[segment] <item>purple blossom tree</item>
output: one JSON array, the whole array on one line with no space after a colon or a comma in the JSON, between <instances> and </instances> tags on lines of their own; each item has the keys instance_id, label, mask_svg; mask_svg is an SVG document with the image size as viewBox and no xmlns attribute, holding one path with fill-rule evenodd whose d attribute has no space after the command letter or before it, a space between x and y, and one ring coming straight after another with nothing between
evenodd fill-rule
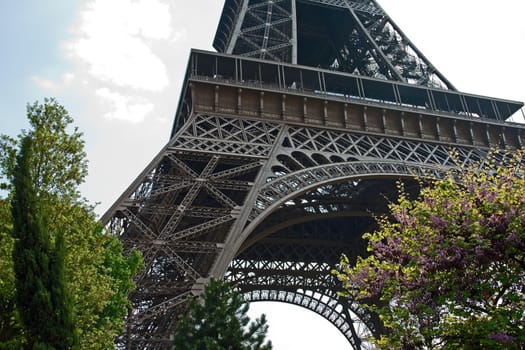
<instances>
[{"instance_id":1,"label":"purple blossom tree","mask_svg":"<svg viewBox=\"0 0 525 350\"><path fill-rule=\"evenodd\" d=\"M368 242L369 257L358 259L355 265L343 256L338 270L334 272L343 284L349 296L363 300L371 311L378 313L388 332L377 339L371 340L381 349L525 349L525 167L522 163L525 151L521 150L501 157L491 156L486 162L450 171L443 178L427 182L416 200L410 200L400 183L400 197L397 203L390 205L391 216L379 218L377 231L363 236Z\"/></svg>"}]
</instances>

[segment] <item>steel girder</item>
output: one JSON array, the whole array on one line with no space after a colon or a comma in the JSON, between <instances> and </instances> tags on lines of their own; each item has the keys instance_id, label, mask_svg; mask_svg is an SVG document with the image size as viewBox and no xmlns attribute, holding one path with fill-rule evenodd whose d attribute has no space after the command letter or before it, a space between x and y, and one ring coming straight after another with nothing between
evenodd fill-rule
<instances>
[{"instance_id":1,"label":"steel girder","mask_svg":"<svg viewBox=\"0 0 525 350\"><path fill-rule=\"evenodd\" d=\"M208 278L225 276L237 282L249 300L293 300L328 319L347 337L355 349L367 348L365 335L380 331L380 324L353 301L344 301L336 296L339 286L327 273L336 264L341 252L354 257L365 250L355 238L372 227L371 212L384 212L385 203L381 200L395 193L394 184L397 179L439 174L441 168L454 165L452 151L464 162L484 159L485 151L472 147L456 147L456 152L444 143L368 134L364 132L330 129L268 121L236 115L201 113L193 113L169 143L128 189L102 219L109 229L122 240L126 252L136 248L143 253L146 268L136 279L137 289L131 296L134 307L127 320L127 331L119 341L120 347L148 349L168 349L178 314L182 314L188 298L197 295ZM346 220L344 227L353 228L350 238L329 234L332 220ZM306 227L311 227L315 221L327 228L324 238L308 239ZM273 249L278 241L280 250Z\"/></svg>"},{"instance_id":2,"label":"steel girder","mask_svg":"<svg viewBox=\"0 0 525 350\"><path fill-rule=\"evenodd\" d=\"M218 51L238 55L331 69L367 76L450 90L457 90L431 63L417 48L385 12L375 0L237 0L226 2L214 45Z\"/></svg>"}]
</instances>

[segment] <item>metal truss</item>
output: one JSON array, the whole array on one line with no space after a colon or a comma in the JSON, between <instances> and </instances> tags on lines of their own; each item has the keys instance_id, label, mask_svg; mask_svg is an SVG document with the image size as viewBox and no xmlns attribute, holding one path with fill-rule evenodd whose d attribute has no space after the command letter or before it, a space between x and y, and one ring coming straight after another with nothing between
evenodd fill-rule
<instances>
[{"instance_id":1,"label":"metal truss","mask_svg":"<svg viewBox=\"0 0 525 350\"><path fill-rule=\"evenodd\" d=\"M323 219L344 218L367 219L372 215L388 214L387 204L395 201L398 195L397 180L393 179L389 180L383 178L379 179L364 179L330 184L318 187L303 194L287 200L275 211L261 222L243 244L241 250L282 229L290 226ZM404 179L404 190L414 196L419 192L419 182ZM357 257L365 247L354 242L351 246L345 247L345 252L347 256ZM341 237L337 237L336 241L340 251L342 246ZM368 231L373 230L374 226L371 222ZM337 264L339 256L331 262Z\"/></svg>"},{"instance_id":2,"label":"metal truss","mask_svg":"<svg viewBox=\"0 0 525 350\"><path fill-rule=\"evenodd\" d=\"M183 312L188 298L198 293L200 282L212 276L219 277L225 274L252 300L290 300L320 314L334 324L344 334L355 349L367 348L366 334L379 334L381 327L374 315L367 314L357 303L337 298L338 284L329 274L343 252L354 259L365 251L357 237L374 226L371 214L386 212L387 198L396 198L395 182L400 178L438 176L444 167L454 166L456 160L466 163L484 158L486 152L469 146L453 148L442 143L348 131L286 124L241 116L194 113L169 143L102 219L110 230L122 240L126 253L136 248L143 253L146 268L136 279L137 289L131 296L134 307L127 320L127 332L119 341L120 347L152 349L163 349L167 347L178 316ZM347 220L339 226L351 229L351 235L336 234L336 227L329 223L335 220ZM309 230L315 223L324 224L323 230L316 229L316 239Z\"/></svg>"},{"instance_id":3,"label":"metal truss","mask_svg":"<svg viewBox=\"0 0 525 350\"><path fill-rule=\"evenodd\" d=\"M225 239L230 227L239 215L247 193L252 189L254 179L261 166L260 156L267 154L268 143L275 140L275 126L255 121L227 120L218 117L200 116L187 124L178 137L163 150L103 219L112 232L120 238L126 252L136 248L142 252L146 267L136 279L137 289L131 296L135 308L127 320L128 331L119 341L119 347L149 349L166 348L178 315L183 311L188 298L193 295L192 289L208 272L216 257L223 251ZM200 143L215 138L214 144L221 148L226 154L195 152L192 135L198 135ZM209 122L215 122L215 127L210 126Z\"/></svg>"},{"instance_id":4,"label":"metal truss","mask_svg":"<svg viewBox=\"0 0 525 350\"><path fill-rule=\"evenodd\" d=\"M336 64L341 70L359 74L406 82L418 85L456 90L453 86L428 60L406 36L384 11L377 2L373 1L363 1L358 5L364 5L368 8L366 11L360 10L358 6L353 6L349 0L346 4L352 18L357 23L355 27L347 38L347 42L340 49ZM355 55L355 51L366 46L365 42L369 44L367 55L360 57Z\"/></svg>"},{"instance_id":5,"label":"metal truss","mask_svg":"<svg viewBox=\"0 0 525 350\"><path fill-rule=\"evenodd\" d=\"M372 77L449 90L456 90L452 84L436 69L374 0L235 0L226 1L214 46L220 52L283 62L303 64Z\"/></svg>"},{"instance_id":6,"label":"metal truss","mask_svg":"<svg viewBox=\"0 0 525 350\"><path fill-rule=\"evenodd\" d=\"M376 4L369 1L362 1L340 0L306 0L305 2L317 3L318 4L329 7L337 7L343 9L351 8L355 11L360 12L367 13L375 15L385 15L384 11L380 8Z\"/></svg>"},{"instance_id":7,"label":"metal truss","mask_svg":"<svg viewBox=\"0 0 525 350\"><path fill-rule=\"evenodd\" d=\"M268 156L280 130L280 126L275 123L264 122L259 120L247 120L235 118L226 118L216 115L208 115L200 114L192 123L187 125L183 132L179 134L172 145L173 149L190 150L222 154L239 154L248 156L263 157Z\"/></svg>"},{"instance_id":8,"label":"metal truss","mask_svg":"<svg viewBox=\"0 0 525 350\"><path fill-rule=\"evenodd\" d=\"M250 216L250 220L255 220L265 210L271 206L275 207L280 205L289 198L314 187L318 187L326 183L333 183L339 181L347 181L351 178L358 179L374 177L406 177L434 178L439 176L444 169L472 162L478 162L486 157L486 151L475 148L459 147L455 148L442 144L357 133L343 132L331 130L300 127L289 127L284 135L282 149L271 166L272 174L261 187Z\"/></svg>"},{"instance_id":9,"label":"metal truss","mask_svg":"<svg viewBox=\"0 0 525 350\"><path fill-rule=\"evenodd\" d=\"M373 177L399 178L420 177L425 178L430 177L437 178L441 172L436 166L423 166L418 164L414 164L393 162L349 162L339 164L320 166L296 172L268 183L263 186L260 191L250 217L253 220L260 216L263 211L273 206L279 206L291 196L295 195L309 189L337 181L347 181L350 179L359 179Z\"/></svg>"},{"instance_id":10,"label":"metal truss","mask_svg":"<svg viewBox=\"0 0 525 350\"><path fill-rule=\"evenodd\" d=\"M344 161L374 159L393 160L423 164L439 164L443 166L456 166L456 160L465 163L482 160L486 155L485 151L475 148L456 147L457 156L451 157L451 146L443 144L426 142L422 140L389 138L382 136L364 133L352 133L311 128L292 127L285 142L292 150L304 150L310 152L316 152L318 156L317 160L312 159L313 164L329 164L335 161ZM332 158L323 157L323 154L327 154Z\"/></svg>"},{"instance_id":11,"label":"metal truss","mask_svg":"<svg viewBox=\"0 0 525 350\"><path fill-rule=\"evenodd\" d=\"M294 47L295 35L294 21L295 13L295 2L292 0L278 0L256 1L244 1L241 7L238 21L236 24L232 39L228 48L228 53L244 56L286 62L296 62L296 52Z\"/></svg>"},{"instance_id":12,"label":"metal truss","mask_svg":"<svg viewBox=\"0 0 525 350\"><path fill-rule=\"evenodd\" d=\"M336 183L319 187L287 201L260 224L244 242L237 256L230 264L226 278L235 283L249 301L277 301L289 303L304 307L322 316L334 325L347 338L353 349L364 349L371 348L367 340L371 335L379 336L383 328L376 316L365 311L360 303L341 297L336 293L342 291L340 285L331 274L331 270L338 264L341 254L345 254L353 262L367 250L360 237L362 232L369 232L375 228L375 222L371 215L379 215L386 212L387 204L397 197L397 188L395 180L388 181L384 179L364 179L348 182ZM408 181L405 186L408 193L417 194L419 184L415 181Z\"/></svg>"},{"instance_id":13,"label":"metal truss","mask_svg":"<svg viewBox=\"0 0 525 350\"><path fill-rule=\"evenodd\" d=\"M364 219L352 219L354 225L341 226L341 223L351 223L345 218L315 220L287 226L276 230L270 235L258 238L256 243L250 245L239 253L230 265L226 278L235 283L250 301L281 301L304 307L324 317L341 331L355 349L367 349L366 339L373 334L378 334L380 325L377 318L365 311L361 305L338 295L342 288L331 273L341 254L345 253L353 260L364 247L360 246L359 235L353 234L370 225L373 219L368 217ZM352 227L356 231L345 229Z\"/></svg>"},{"instance_id":14,"label":"metal truss","mask_svg":"<svg viewBox=\"0 0 525 350\"><path fill-rule=\"evenodd\" d=\"M302 307L307 309L320 315L337 327L350 342L351 346L355 349L372 349L374 348L366 339L371 336L371 332L359 317L354 316L349 310L350 308L345 304L332 297L309 291L303 292L302 290L294 291L270 290L256 290L244 293L245 300L249 302L267 301L282 302Z\"/></svg>"}]
</instances>

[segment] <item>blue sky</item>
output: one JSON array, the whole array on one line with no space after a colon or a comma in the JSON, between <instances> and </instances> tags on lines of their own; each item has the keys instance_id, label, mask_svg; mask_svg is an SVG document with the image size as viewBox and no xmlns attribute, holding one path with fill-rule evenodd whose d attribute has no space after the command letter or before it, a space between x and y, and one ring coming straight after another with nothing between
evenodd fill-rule
<instances>
[{"instance_id":1,"label":"blue sky","mask_svg":"<svg viewBox=\"0 0 525 350\"><path fill-rule=\"evenodd\" d=\"M69 111L84 134L90 165L90 175L82 189L85 196L93 202L99 202L97 210L100 215L111 205L168 140L173 115L175 111L190 48L210 49L222 5L222 0L49 0L0 0L0 133L14 135L26 126L25 104L48 97L56 97ZM386 11L435 66L461 91L483 95L525 101L525 29L524 25L525 2L521 0L500 0L496 3L488 0L378 0ZM267 313L271 323L270 335L274 340L276 350L296 348L306 349L346 349L346 345L334 328L322 326L326 321L317 322L310 312L286 311L280 305L254 304L252 308ZM294 325L299 333L292 333Z\"/></svg>"},{"instance_id":2,"label":"blue sky","mask_svg":"<svg viewBox=\"0 0 525 350\"><path fill-rule=\"evenodd\" d=\"M2 83L0 87L0 104L2 119L2 132L11 134L18 131L25 113L25 106L29 98L35 99L46 95L31 79L32 75L39 74L53 76L59 75L68 63L61 53L59 47L59 40L66 37L73 21L71 14L75 13L77 0L64 2L64 6L51 7L45 2L26 0L12 1L3 1L0 7L0 41L3 53L0 58L0 75Z\"/></svg>"}]
</instances>

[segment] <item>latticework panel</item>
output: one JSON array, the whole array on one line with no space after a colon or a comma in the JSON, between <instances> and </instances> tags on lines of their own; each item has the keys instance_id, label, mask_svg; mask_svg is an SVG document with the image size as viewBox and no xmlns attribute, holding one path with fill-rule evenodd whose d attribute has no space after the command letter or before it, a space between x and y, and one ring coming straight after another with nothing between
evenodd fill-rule
<instances>
[{"instance_id":1,"label":"latticework panel","mask_svg":"<svg viewBox=\"0 0 525 350\"><path fill-rule=\"evenodd\" d=\"M337 70L360 75L404 82L417 85L455 90L453 86L412 43L383 10L375 0L246 0L242 1L227 1L214 46L219 50L226 53L290 63L296 63Z\"/></svg>"},{"instance_id":2,"label":"latticework panel","mask_svg":"<svg viewBox=\"0 0 525 350\"><path fill-rule=\"evenodd\" d=\"M187 126L182 133L180 133L174 141L172 147L180 149L187 149L211 153L241 154L249 156L268 157L279 131L281 127L279 124L265 122L254 120L248 120L236 118L227 118L215 115L211 115L199 114L192 123Z\"/></svg>"},{"instance_id":3,"label":"latticework panel","mask_svg":"<svg viewBox=\"0 0 525 350\"><path fill-rule=\"evenodd\" d=\"M293 0L249 0L244 3L241 10L239 19L240 28L234 33L236 44L229 52L238 55L285 62L292 62L293 52Z\"/></svg>"},{"instance_id":4,"label":"latticework panel","mask_svg":"<svg viewBox=\"0 0 525 350\"><path fill-rule=\"evenodd\" d=\"M269 301L272 302L282 302L302 307L319 314L335 326L348 339L351 346L355 349L375 349L367 340L370 337L371 333L366 324L358 317L352 313L346 303L341 303L335 296L328 296L313 292L300 290L296 291L270 290L252 290L254 291L244 292L245 300L249 302Z\"/></svg>"},{"instance_id":5,"label":"latticework panel","mask_svg":"<svg viewBox=\"0 0 525 350\"><path fill-rule=\"evenodd\" d=\"M303 150L322 154L327 153L335 158L323 160L312 163L317 165L328 164L338 159L348 161L373 159L412 162L420 164L448 166L457 166L456 161L467 163L474 161L481 161L487 153L477 148L455 147L441 143L433 143L405 138L391 138L373 134L344 132L332 130L296 127L288 128L289 135L285 142L285 146L295 151Z\"/></svg>"},{"instance_id":6,"label":"latticework panel","mask_svg":"<svg viewBox=\"0 0 525 350\"><path fill-rule=\"evenodd\" d=\"M124 244L125 252L135 248L142 252L146 267L136 279L137 290L130 296L135 305L127 324L130 335L126 342L143 341L134 338L141 334L149 333L148 344L164 344L172 332L176 319L190 294L190 290L197 281L206 276L217 255L223 250L227 232L236 218L261 164L257 159L250 160L191 153L181 153L169 150L163 154L162 159L152 172L145 176L133 192L122 202L110 221L109 226ZM144 344L140 342L140 348L151 348Z\"/></svg>"},{"instance_id":7,"label":"latticework panel","mask_svg":"<svg viewBox=\"0 0 525 350\"><path fill-rule=\"evenodd\" d=\"M308 2L317 3L324 6L333 7L338 7L342 9L352 8L354 11L367 13L377 15L385 15L384 11L380 8L373 2L369 1L362 1L340 0L302 0Z\"/></svg>"},{"instance_id":8,"label":"latticework panel","mask_svg":"<svg viewBox=\"0 0 525 350\"><path fill-rule=\"evenodd\" d=\"M366 348L366 338L373 333L377 334L378 330L377 318L365 311L359 304L338 296L337 292L342 288L331 272L343 252L354 260L357 252L365 250L360 241L360 233L374 221L371 217L365 218L342 218L314 220L284 227L263 238L259 238L256 242L240 252L230 265L226 278L234 282L249 300L262 301L262 300L287 302L307 308L325 318L342 332L354 349Z\"/></svg>"},{"instance_id":9,"label":"latticework panel","mask_svg":"<svg viewBox=\"0 0 525 350\"><path fill-rule=\"evenodd\" d=\"M350 14L357 26L347 35L345 43L339 49L336 66L341 70L358 74L407 82L412 84L447 89L456 90L453 86L428 60L411 42L375 1L360 1L359 5L368 7L368 11L359 10L359 6L352 6L350 1L346 1ZM365 51L366 54L356 54Z\"/></svg>"},{"instance_id":10,"label":"latticework panel","mask_svg":"<svg viewBox=\"0 0 525 350\"><path fill-rule=\"evenodd\" d=\"M268 157L269 150L275 142L280 126L263 122L204 115L194 115L181 129L177 135L130 187L103 219L111 231L121 239L126 252L136 249L142 252L146 268L136 278L137 289L131 296L134 307L127 320L127 333L119 339L119 347L148 349L167 348L178 316L182 313L194 286L200 280L207 277L210 269L217 256L224 250L224 244L231 226L237 219L262 165L261 158Z\"/></svg>"},{"instance_id":11,"label":"latticework panel","mask_svg":"<svg viewBox=\"0 0 525 350\"><path fill-rule=\"evenodd\" d=\"M355 349L367 348L366 335L380 333L381 326L376 317L365 312L357 303L337 298L338 285L330 273L343 253L354 259L364 251L360 237L362 233L373 228L371 213L384 213L386 209L385 198L395 198L395 181L400 178L439 176L443 167L455 166L455 160L467 163L485 158L484 151L466 147L452 148L444 144L400 137L388 137L360 132L289 125L240 116L209 114L196 114L191 116L166 147L130 187L103 219L113 233L121 239L127 252L136 248L143 253L146 268L136 279L137 289L131 296L134 307L127 320L127 333L119 339L119 347L153 349L168 349L178 315L184 312L187 300L195 295L204 281L211 276L219 277L225 273L250 298L274 300L301 300L301 304L329 320L346 336ZM350 230L352 235L337 233L338 226ZM338 220L344 220L344 224L330 225ZM324 229L312 230L317 224Z\"/></svg>"},{"instance_id":12,"label":"latticework panel","mask_svg":"<svg viewBox=\"0 0 525 350\"><path fill-rule=\"evenodd\" d=\"M394 138L370 134L301 127L289 127L284 134L283 142L279 152L271 163L271 173L261 187L250 217L253 220L272 205L297 194L322 184L361 178L379 177L383 178L438 177L445 169L463 164L483 161L488 151L477 148L445 145L441 143L433 143L402 138Z\"/></svg>"}]
</instances>

